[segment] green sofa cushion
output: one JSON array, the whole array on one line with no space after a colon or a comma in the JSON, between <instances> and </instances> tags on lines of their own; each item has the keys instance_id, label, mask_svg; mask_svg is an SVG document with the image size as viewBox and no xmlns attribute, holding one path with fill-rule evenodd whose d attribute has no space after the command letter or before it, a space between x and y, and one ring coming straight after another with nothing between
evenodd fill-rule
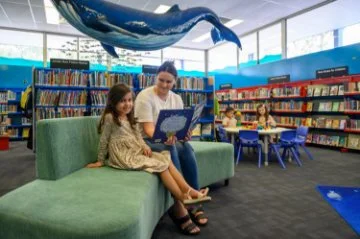
<instances>
[{"instance_id":1,"label":"green sofa cushion","mask_svg":"<svg viewBox=\"0 0 360 239\"><path fill-rule=\"evenodd\" d=\"M216 182L223 180L228 179L234 176L234 160L233 162L234 149L232 145L227 143L203 142L192 141L190 142L194 149L196 157L197 165L199 170L198 174L199 182L199 186L203 187Z\"/></svg>"},{"instance_id":2,"label":"green sofa cushion","mask_svg":"<svg viewBox=\"0 0 360 239\"><path fill-rule=\"evenodd\" d=\"M66 177L55 181L43 180L36 180L2 197L0 201L0 238L5 239L56 239L99 238L103 239L136 238L149 238L159 219L173 202L168 192L164 189L158 176L143 172L117 170L107 167L95 169L82 169Z\"/></svg>"}]
</instances>

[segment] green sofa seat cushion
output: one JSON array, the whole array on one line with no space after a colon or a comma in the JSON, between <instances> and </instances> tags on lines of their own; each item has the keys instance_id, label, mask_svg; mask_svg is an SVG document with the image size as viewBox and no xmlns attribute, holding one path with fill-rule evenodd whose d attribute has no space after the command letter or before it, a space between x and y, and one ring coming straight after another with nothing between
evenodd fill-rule
<instances>
[{"instance_id":1,"label":"green sofa seat cushion","mask_svg":"<svg viewBox=\"0 0 360 239\"><path fill-rule=\"evenodd\" d=\"M194 141L190 142L193 147L195 152L198 169L198 174L200 188L222 180L228 179L234 176L234 149L232 144L226 143L210 142Z\"/></svg>"},{"instance_id":2,"label":"green sofa seat cushion","mask_svg":"<svg viewBox=\"0 0 360 239\"><path fill-rule=\"evenodd\" d=\"M0 201L0 238L5 239L15 238L28 239L55 239L100 238L104 239L135 238L149 238L159 219L173 202L169 194L162 185L158 176L143 172L117 170L107 167L93 169L82 169L63 178L55 181L45 180L36 180L2 197Z\"/></svg>"}]
</instances>

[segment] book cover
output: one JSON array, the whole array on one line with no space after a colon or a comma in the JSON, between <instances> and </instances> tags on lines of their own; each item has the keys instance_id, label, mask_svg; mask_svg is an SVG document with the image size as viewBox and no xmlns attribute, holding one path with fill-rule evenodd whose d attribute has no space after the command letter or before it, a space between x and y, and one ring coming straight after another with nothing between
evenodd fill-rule
<instances>
[{"instance_id":1,"label":"book cover","mask_svg":"<svg viewBox=\"0 0 360 239\"><path fill-rule=\"evenodd\" d=\"M316 96L320 96L321 94L321 88L320 87L316 87L314 90L314 91L313 95Z\"/></svg>"},{"instance_id":2,"label":"book cover","mask_svg":"<svg viewBox=\"0 0 360 239\"><path fill-rule=\"evenodd\" d=\"M170 136L176 136L178 140L183 140L186 136L190 126L194 113L194 109L177 109L175 110L160 110L154 133L152 139L156 143L162 143L166 141Z\"/></svg>"},{"instance_id":3,"label":"book cover","mask_svg":"<svg viewBox=\"0 0 360 239\"><path fill-rule=\"evenodd\" d=\"M347 146L346 145L346 137L342 136L339 136L339 141L338 146L343 147Z\"/></svg>"},{"instance_id":4,"label":"book cover","mask_svg":"<svg viewBox=\"0 0 360 239\"><path fill-rule=\"evenodd\" d=\"M321 96L328 96L329 94L329 88L330 90L329 86L326 86L322 88Z\"/></svg>"},{"instance_id":5,"label":"book cover","mask_svg":"<svg viewBox=\"0 0 360 239\"><path fill-rule=\"evenodd\" d=\"M192 136L201 136L201 124L196 124L192 132Z\"/></svg>"},{"instance_id":6,"label":"book cover","mask_svg":"<svg viewBox=\"0 0 360 239\"><path fill-rule=\"evenodd\" d=\"M332 128L332 119L326 119L325 122L325 128Z\"/></svg>"},{"instance_id":7,"label":"book cover","mask_svg":"<svg viewBox=\"0 0 360 239\"><path fill-rule=\"evenodd\" d=\"M307 90L307 97L312 97L313 96L314 88L310 88L310 86Z\"/></svg>"},{"instance_id":8,"label":"book cover","mask_svg":"<svg viewBox=\"0 0 360 239\"><path fill-rule=\"evenodd\" d=\"M340 120L336 119L335 118L332 122L332 128L335 129L339 129L340 125Z\"/></svg>"},{"instance_id":9,"label":"book cover","mask_svg":"<svg viewBox=\"0 0 360 239\"><path fill-rule=\"evenodd\" d=\"M344 95L344 85L342 84L343 85L339 85L338 91L338 95Z\"/></svg>"},{"instance_id":10,"label":"book cover","mask_svg":"<svg viewBox=\"0 0 360 239\"><path fill-rule=\"evenodd\" d=\"M313 102L307 102L307 107L306 111L309 112L311 112L313 108Z\"/></svg>"},{"instance_id":11,"label":"book cover","mask_svg":"<svg viewBox=\"0 0 360 239\"><path fill-rule=\"evenodd\" d=\"M346 120L345 119L341 119L340 122L339 129L345 129L346 125Z\"/></svg>"},{"instance_id":12,"label":"book cover","mask_svg":"<svg viewBox=\"0 0 360 239\"><path fill-rule=\"evenodd\" d=\"M344 110L345 103L342 101L341 103L340 101L339 108L340 113L341 112L345 111Z\"/></svg>"},{"instance_id":13,"label":"book cover","mask_svg":"<svg viewBox=\"0 0 360 239\"><path fill-rule=\"evenodd\" d=\"M332 85L330 88L330 96L338 95L338 85Z\"/></svg>"},{"instance_id":14,"label":"book cover","mask_svg":"<svg viewBox=\"0 0 360 239\"><path fill-rule=\"evenodd\" d=\"M212 124L205 124L202 126L202 130L201 128L202 135L211 135L212 128Z\"/></svg>"},{"instance_id":15,"label":"book cover","mask_svg":"<svg viewBox=\"0 0 360 239\"><path fill-rule=\"evenodd\" d=\"M339 110L339 106L340 102L333 102L332 106L332 110L330 111L337 112Z\"/></svg>"}]
</instances>

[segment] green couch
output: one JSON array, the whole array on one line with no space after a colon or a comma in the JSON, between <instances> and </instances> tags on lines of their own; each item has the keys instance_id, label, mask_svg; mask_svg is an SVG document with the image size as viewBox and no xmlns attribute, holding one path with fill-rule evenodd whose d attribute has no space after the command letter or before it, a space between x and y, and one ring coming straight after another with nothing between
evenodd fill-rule
<instances>
[{"instance_id":1,"label":"green couch","mask_svg":"<svg viewBox=\"0 0 360 239\"><path fill-rule=\"evenodd\" d=\"M36 167L38 179L19 188L7 194L0 198L0 239L93 239L150 238L155 227L159 220L173 202L169 194L157 176L145 172L117 170L107 167L92 169L83 168L87 163L96 161L99 136L96 130L98 117L83 117L78 118L43 120L38 123L36 133ZM230 144L207 142L191 142L196 154L199 171L199 181L202 187L222 180L227 180L234 175L233 148Z\"/></svg>"}]
</instances>

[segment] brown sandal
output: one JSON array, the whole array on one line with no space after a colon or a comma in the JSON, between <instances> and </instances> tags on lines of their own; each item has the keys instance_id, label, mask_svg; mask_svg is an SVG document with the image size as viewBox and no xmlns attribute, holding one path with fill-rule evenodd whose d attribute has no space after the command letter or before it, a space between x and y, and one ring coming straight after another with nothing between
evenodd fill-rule
<instances>
[{"instance_id":1,"label":"brown sandal","mask_svg":"<svg viewBox=\"0 0 360 239\"><path fill-rule=\"evenodd\" d=\"M188 209L188 212L193 222L195 222L198 226L202 226L202 227L207 225L208 223L208 221L205 223L201 223L200 220L202 219L206 219L208 220L208 218L209 217L205 216L203 207L200 205L199 207L195 207L191 209Z\"/></svg>"},{"instance_id":2,"label":"brown sandal","mask_svg":"<svg viewBox=\"0 0 360 239\"><path fill-rule=\"evenodd\" d=\"M197 235L200 233L200 230L195 232L192 232L197 226L191 219L188 213L186 216L179 218L176 217L174 213L173 208L170 208L168 212L168 214L174 223L178 228L184 235L188 235L192 236ZM188 226L182 227L182 225L188 222L189 220L192 222L187 225Z\"/></svg>"}]
</instances>

